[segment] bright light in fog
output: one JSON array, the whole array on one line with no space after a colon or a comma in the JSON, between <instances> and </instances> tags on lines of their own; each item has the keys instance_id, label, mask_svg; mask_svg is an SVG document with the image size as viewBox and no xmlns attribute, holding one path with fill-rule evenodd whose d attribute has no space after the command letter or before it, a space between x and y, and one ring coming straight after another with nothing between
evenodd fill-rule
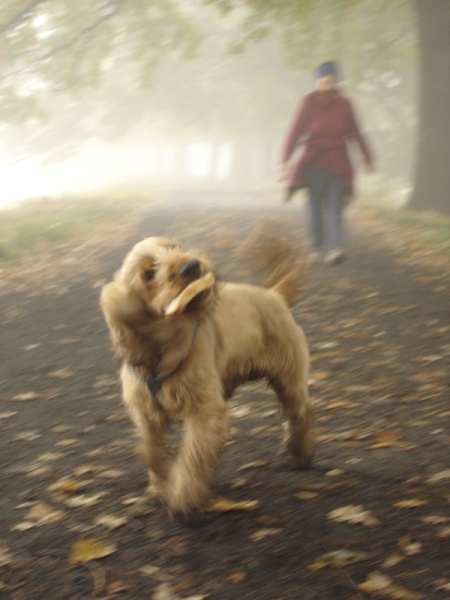
<instances>
[{"instance_id":1,"label":"bright light in fog","mask_svg":"<svg viewBox=\"0 0 450 600\"><path fill-rule=\"evenodd\" d=\"M66 195L71 196L128 184L133 181L170 184L175 183L179 177L195 179L209 178L224 182L229 177L233 160L233 145L229 142L214 144L207 141L188 145L142 144L105 145L98 141L86 143L80 153L63 162L55 162L41 167L38 159L31 159L12 165L7 155L0 153L0 175L2 183L2 191L0 195L0 207L5 207L23 199Z\"/></svg>"},{"instance_id":2,"label":"bright light in fog","mask_svg":"<svg viewBox=\"0 0 450 600\"><path fill-rule=\"evenodd\" d=\"M233 157L232 144L228 142L221 145L218 150L216 170L218 180L223 180L229 177L232 164Z\"/></svg>"},{"instance_id":3,"label":"bright light in fog","mask_svg":"<svg viewBox=\"0 0 450 600\"><path fill-rule=\"evenodd\" d=\"M162 160L161 171L163 175L170 175L174 173L175 169L175 147L165 147L162 151Z\"/></svg>"},{"instance_id":4,"label":"bright light in fog","mask_svg":"<svg viewBox=\"0 0 450 600\"><path fill-rule=\"evenodd\" d=\"M187 150L187 158L186 156L188 173L193 177L206 177L211 171L212 156L211 155L211 145L206 142L201 142L189 146Z\"/></svg>"}]
</instances>

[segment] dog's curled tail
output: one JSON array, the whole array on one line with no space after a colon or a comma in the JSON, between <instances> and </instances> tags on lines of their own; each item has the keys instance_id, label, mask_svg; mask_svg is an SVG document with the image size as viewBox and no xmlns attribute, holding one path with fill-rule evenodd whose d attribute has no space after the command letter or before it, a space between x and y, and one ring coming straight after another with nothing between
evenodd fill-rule
<instances>
[{"instance_id":1,"label":"dog's curled tail","mask_svg":"<svg viewBox=\"0 0 450 600\"><path fill-rule=\"evenodd\" d=\"M243 257L255 268L269 274L266 286L280 294L291 308L294 303L304 280L306 262L304 249L291 239L287 232L282 230L276 224L264 222L241 244L238 250L239 255Z\"/></svg>"}]
</instances>

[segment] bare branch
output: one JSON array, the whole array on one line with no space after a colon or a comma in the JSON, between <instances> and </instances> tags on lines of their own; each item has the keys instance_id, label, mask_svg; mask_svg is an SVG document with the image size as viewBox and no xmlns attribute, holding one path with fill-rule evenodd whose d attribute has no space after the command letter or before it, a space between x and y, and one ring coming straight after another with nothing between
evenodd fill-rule
<instances>
[{"instance_id":1,"label":"bare branch","mask_svg":"<svg viewBox=\"0 0 450 600\"><path fill-rule=\"evenodd\" d=\"M26 65L3 75L3 81L10 78L25 72L29 69L31 65L40 63L63 51L75 46L84 38L90 35L102 24L114 17L120 9L128 0L115 0L117 1L105 4L99 11L99 16L93 20L90 24L82 28L70 39L64 43L41 55L36 56L34 52L35 59L28 60ZM113 8L109 12L105 13L103 12L109 7ZM34 0L37 2L46 0Z\"/></svg>"},{"instance_id":2,"label":"bare branch","mask_svg":"<svg viewBox=\"0 0 450 600\"><path fill-rule=\"evenodd\" d=\"M100 26L100 25L114 17L120 9L128 0L115 0L117 1L111 5L115 5L111 11L97 18L87 26L83 28L74 36L66 42L54 48L42 56L38 57L37 61L45 60L58 53L75 45L84 37ZM100 12L105 8L109 6L107 3Z\"/></svg>"}]
</instances>

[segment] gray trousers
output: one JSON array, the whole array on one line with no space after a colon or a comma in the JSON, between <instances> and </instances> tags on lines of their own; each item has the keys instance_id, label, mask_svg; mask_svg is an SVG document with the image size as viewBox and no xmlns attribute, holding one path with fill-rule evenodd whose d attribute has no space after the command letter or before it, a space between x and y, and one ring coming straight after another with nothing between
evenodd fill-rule
<instances>
[{"instance_id":1,"label":"gray trousers","mask_svg":"<svg viewBox=\"0 0 450 600\"><path fill-rule=\"evenodd\" d=\"M341 246L343 242L343 203L345 191L343 178L334 176L327 168L311 165L308 170L308 228L311 241L311 251L331 250Z\"/></svg>"}]
</instances>

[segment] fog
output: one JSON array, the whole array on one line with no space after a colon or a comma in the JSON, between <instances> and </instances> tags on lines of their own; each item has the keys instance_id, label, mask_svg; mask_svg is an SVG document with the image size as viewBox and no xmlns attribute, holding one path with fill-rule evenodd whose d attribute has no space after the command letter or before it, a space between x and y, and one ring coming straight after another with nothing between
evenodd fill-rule
<instances>
[{"instance_id":1,"label":"fog","mask_svg":"<svg viewBox=\"0 0 450 600\"><path fill-rule=\"evenodd\" d=\"M321 14L305 13L304 29L296 37L288 24L282 24L264 37L243 45L239 30L243 18L239 11L226 17L200 3L191 2L183 8L186 17L194 15L202 37L199 44L195 32L181 29L173 39L168 31L163 45L155 49L149 37L146 49L136 56L131 51L142 32L128 30L125 17L113 22L118 39L107 53L94 36L87 47L94 58L80 58L70 44L65 52L56 52L50 66L39 63L39 55L54 51L55 38L71 28L69 21L53 30L50 14L36 14L32 26L38 43L33 50L36 62L33 66L20 64L20 51L6 74L4 88L5 118L1 125L0 170L3 184L1 208L31 198L116 193L147 186L162 188L206 186L276 187L276 168L280 149L301 97L313 89L313 70L320 61L334 57L342 66L341 89L353 100L362 127L376 156L377 175L369 178L362 171L358 152L353 157L360 174L358 184L359 193L380 194L397 203L404 201L410 188L414 166L418 116L416 38L414 19L404 6L391 9L406 22L401 27L389 15L367 12L368 6L353 9L352 23L335 23L330 31L321 25L319 38L316 34ZM369 39L363 37L359 29L363 25L370 34ZM14 66L19 66L20 78L14 75Z\"/></svg>"},{"instance_id":2,"label":"fog","mask_svg":"<svg viewBox=\"0 0 450 600\"><path fill-rule=\"evenodd\" d=\"M135 145L126 143L108 144L93 141L81 148L79 153L64 162L55 161L45 166L40 165L39 157L34 157L12 164L7 153L0 157L0 167L3 188L0 200L0 207L5 208L34 198L53 197L106 194L122 194L139 189L142 194L146 187L154 186L164 189L183 184L193 186L206 182L210 185L218 185L229 178L233 156L233 145L226 141L213 151L211 143L204 141L191 144L181 150L174 145L156 144Z\"/></svg>"}]
</instances>

